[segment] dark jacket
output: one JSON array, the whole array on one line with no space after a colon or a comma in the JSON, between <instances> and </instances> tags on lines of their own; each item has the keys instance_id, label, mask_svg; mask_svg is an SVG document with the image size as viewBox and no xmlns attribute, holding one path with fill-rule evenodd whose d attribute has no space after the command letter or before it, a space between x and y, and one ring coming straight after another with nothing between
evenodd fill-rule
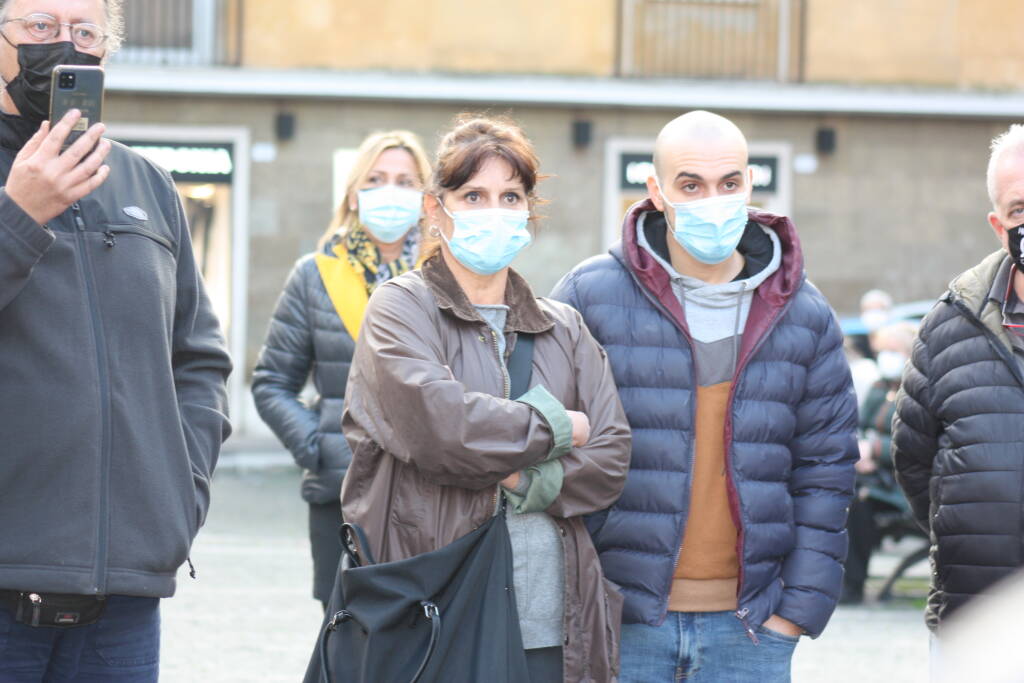
<instances>
[{"instance_id":1,"label":"dark jacket","mask_svg":"<svg viewBox=\"0 0 1024 683\"><path fill-rule=\"evenodd\" d=\"M348 375L355 343L335 309L323 283L313 253L299 259L289 276L277 303L253 376L252 391L259 414L305 471L302 484L302 498L308 502L321 504L338 501L342 480L351 458L351 453L341 430L341 419ZM308 405L298 398L312 370L316 394Z\"/></svg>"},{"instance_id":2,"label":"dark jacket","mask_svg":"<svg viewBox=\"0 0 1024 683\"><path fill-rule=\"evenodd\" d=\"M1024 378L1003 325L1000 305L989 299L990 288L1007 254L1000 250L954 280L947 292L923 321L899 394L893 432L893 455L898 481L909 499L916 520L931 533L933 575L926 620L932 630L967 601L1024 564Z\"/></svg>"},{"instance_id":3,"label":"dark jacket","mask_svg":"<svg viewBox=\"0 0 1024 683\"><path fill-rule=\"evenodd\" d=\"M861 406L859 428L863 436L871 435L876 467L875 471L857 475L857 486L860 494L885 503L904 512L909 512L909 506L905 497L896 482L891 450L892 421L895 414L895 401L898 385L882 379L872 385Z\"/></svg>"},{"instance_id":4,"label":"dark jacket","mask_svg":"<svg viewBox=\"0 0 1024 683\"><path fill-rule=\"evenodd\" d=\"M740 576L737 615L750 629L777 613L816 636L824 629L838 599L846 550L846 514L853 490L857 422L856 403L837 320L824 298L806 279L796 231L788 218L751 212L750 219L776 232L783 249L781 266L756 291L742 339L725 430L730 498L739 533ZM637 244L636 225L640 214L656 210L648 199L632 207L626 217L622 240L607 254L583 262L557 285L553 296L577 308L597 340L606 348L633 435L631 468L622 497L610 510L589 520L607 577L622 586L625 596L624 622L658 625L665 619L671 583L687 517L693 451L696 378L691 340L680 301L674 296L667 272Z\"/></svg>"},{"instance_id":5,"label":"dark jacket","mask_svg":"<svg viewBox=\"0 0 1024 683\"><path fill-rule=\"evenodd\" d=\"M536 335L530 390L517 400L509 400L509 379L499 358L497 342L438 254L417 270L381 285L371 297L355 355L343 424L354 456L341 492L344 518L363 527L378 561L398 560L440 548L478 527L494 513L500 482L514 472L528 470L533 474L522 512L547 511L561 532L565 557L565 681L612 681L617 671L621 596L612 584L604 580L598 557L580 516L608 506L621 492L629 462L629 433L604 352L588 333L577 312L557 302L535 298L523 279L510 270L505 302L510 308L505 328L508 355L522 332ZM571 426L565 408L583 411L591 421L591 438L584 447L571 447Z\"/></svg>"},{"instance_id":6,"label":"dark jacket","mask_svg":"<svg viewBox=\"0 0 1024 683\"><path fill-rule=\"evenodd\" d=\"M112 172L104 184L42 229L0 190L0 520L0 588L85 594L117 594L164 597L174 594L176 573L208 511L210 478L223 440L228 434L225 382L231 367L221 332L195 265L189 231L176 190L168 173L116 142L106 160ZM21 119L0 118L0 177L4 182L24 137L17 129Z\"/></svg>"}]
</instances>

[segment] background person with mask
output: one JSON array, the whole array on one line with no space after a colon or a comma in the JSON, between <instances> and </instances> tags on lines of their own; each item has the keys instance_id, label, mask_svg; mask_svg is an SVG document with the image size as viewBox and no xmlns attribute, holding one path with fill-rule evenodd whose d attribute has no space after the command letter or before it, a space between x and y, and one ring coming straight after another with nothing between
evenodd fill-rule
<instances>
[{"instance_id":1,"label":"background person with mask","mask_svg":"<svg viewBox=\"0 0 1024 683\"><path fill-rule=\"evenodd\" d=\"M7 86L0 96L0 416L0 649L0 681L157 681L160 639L159 599L174 594L176 575L208 510L211 477L222 441L228 434L225 382L231 367L220 329L197 270L184 213L170 174L123 146L100 139L104 126L96 123L62 154L59 148L80 116L75 111L51 126L43 122L48 107L50 71L57 63L97 64L118 47L122 25L120 3L113 0L9 0L0 4L0 74Z\"/></svg>"},{"instance_id":2,"label":"background person with mask","mask_svg":"<svg viewBox=\"0 0 1024 683\"><path fill-rule=\"evenodd\" d=\"M420 224L424 185L430 176L430 164L418 138L406 130L372 134L361 144L347 181L345 197L321 240L318 251L298 259L280 296L254 371L252 390L259 414L304 470L301 495L309 505L309 529L314 568L313 596L327 606L341 553L338 531L341 523L340 489L352 454L341 432L341 418L350 364L369 295L381 284L416 267L422 247ZM312 371L316 394L307 402L299 397Z\"/></svg>"},{"instance_id":3,"label":"background person with mask","mask_svg":"<svg viewBox=\"0 0 1024 683\"><path fill-rule=\"evenodd\" d=\"M891 454L892 419L895 413L895 400L902 374L909 359L917 329L915 323L899 322L879 327L872 334L880 377L870 388L860 410L860 436L858 443L860 458L855 466L857 473L856 495L851 505L848 522L849 551L846 563L841 604L857 604L863 601L863 593L871 556L881 541L882 530L879 525L879 513L891 512L902 516L909 511L909 505L896 483Z\"/></svg>"},{"instance_id":4,"label":"background person with mask","mask_svg":"<svg viewBox=\"0 0 1024 683\"><path fill-rule=\"evenodd\" d=\"M860 313L858 329L847 333L846 345L848 358L855 391L858 399L858 406L862 406L871 388L880 378L878 367L874 357L876 352L870 340L873 333L889 321L893 304L891 295L879 289L872 289L862 295L860 302Z\"/></svg>"},{"instance_id":5,"label":"background person with mask","mask_svg":"<svg viewBox=\"0 0 1024 683\"><path fill-rule=\"evenodd\" d=\"M992 209L987 218L1002 248L954 279L933 310L925 317L901 385L893 431L893 455L897 478L911 505L916 520L932 534L932 580L926 614L927 626L941 638L943 622L1002 578L1008 577L1024 564L1024 534L1022 528L1024 461L1024 335L1024 259L1020 245L1024 234L1024 126L1017 124L993 140L987 175L987 187Z\"/></svg>"},{"instance_id":6,"label":"background person with mask","mask_svg":"<svg viewBox=\"0 0 1024 683\"><path fill-rule=\"evenodd\" d=\"M632 460L623 496L610 509L588 520L607 577L622 586L625 597L621 650L622 682L686 680L771 682L788 681L792 654L800 634L820 635L838 601L846 543L846 509L851 498L856 454L856 404L837 320L822 295L807 281L795 228L787 218L747 209L752 186L745 136L730 120L699 110L677 118L663 128L655 144L655 175L648 179L649 198L631 207L624 220L622 239L607 254L583 262L556 286L554 297L573 305L608 352L633 434Z\"/></svg>"},{"instance_id":7,"label":"background person with mask","mask_svg":"<svg viewBox=\"0 0 1024 683\"><path fill-rule=\"evenodd\" d=\"M442 240L420 269L383 284L371 298L353 362L343 426L354 456L341 492L345 519L365 529L372 553L380 563L398 560L438 549L467 534L494 515L499 495L507 496L516 603L531 683L615 679L621 597L604 579L582 516L610 505L620 494L629 460L629 434L606 357L573 309L535 295L510 264L533 239L528 227L538 200L539 159L521 129L510 120L462 116L442 140L425 209L431 232ZM532 378L526 395L510 397L508 361L523 333L533 335Z\"/></svg>"},{"instance_id":8,"label":"background person with mask","mask_svg":"<svg viewBox=\"0 0 1024 683\"><path fill-rule=\"evenodd\" d=\"M862 295L860 302L860 318L865 328L869 334L883 326L889 322L893 306L893 298L886 292L879 289L872 289Z\"/></svg>"}]
</instances>

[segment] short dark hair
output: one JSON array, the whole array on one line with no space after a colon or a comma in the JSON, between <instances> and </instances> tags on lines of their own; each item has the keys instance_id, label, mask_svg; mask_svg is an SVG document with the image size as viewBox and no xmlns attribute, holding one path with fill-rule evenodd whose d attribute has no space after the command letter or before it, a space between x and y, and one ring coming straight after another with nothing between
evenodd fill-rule
<instances>
[{"instance_id":1,"label":"short dark hair","mask_svg":"<svg viewBox=\"0 0 1024 683\"><path fill-rule=\"evenodd\" d=\"M513 171L513 177L522 182L531 206L539 201L535 191L537 184L542 178L539 172L539 160L533 146L517 123L507 117L496 117L468 114L461 114L455 119L453 128L443 137L438 149L433 173L431 190L437 196L460 187L470 180L488 159L499 158L507 162Z\"/></svg>"}]
</instances>

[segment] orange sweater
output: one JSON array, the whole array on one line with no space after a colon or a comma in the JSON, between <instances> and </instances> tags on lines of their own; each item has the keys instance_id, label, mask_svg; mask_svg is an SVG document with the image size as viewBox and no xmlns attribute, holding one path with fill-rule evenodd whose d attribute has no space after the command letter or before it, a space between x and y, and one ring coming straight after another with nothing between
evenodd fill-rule
<instances>
[{"instance_id":1,"label":"orange sweater","mask_svg":"<svg viewBox=\"0 0 1024 683\"><path fill-rule=\"evenodd\" d=\"M696 400L695 451L689 512L669 599L669 610L687 612L724 611L736 609L738 570L737 544L738 534L729 501L726 472L724 431L731 381L698 388Z\"/></svg>"}]
</instances>

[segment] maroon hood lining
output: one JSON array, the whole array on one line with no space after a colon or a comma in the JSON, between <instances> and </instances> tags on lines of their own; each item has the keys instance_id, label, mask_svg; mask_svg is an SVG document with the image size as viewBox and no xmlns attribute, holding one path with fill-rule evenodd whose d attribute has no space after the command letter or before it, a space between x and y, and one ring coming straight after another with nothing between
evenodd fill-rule
<instances>
[{"instance_id":1,"label":"maroon hood lining","mask_svg":"<svg viewBox=\"0 0 1024 683\"><path fill-rule=\"evenodd\" d=\"M780 267L757 288L743 335L740 356L740 367L759 339L764 335L779 312L802 284L805 277L802 251L795 227L789 218L761 211L751 210L748 214L750 219L772 230L779 239L782 250ZM689 332L682 307L671 286L671 279L663 267L638 243L637 227L641 214L658 210L649 197L631 206L624 218L621 243L611 248L612 255L620 259L641 285L649 291L672 315L676 324L689 336Z\"/></svg>"}]
</instances>

